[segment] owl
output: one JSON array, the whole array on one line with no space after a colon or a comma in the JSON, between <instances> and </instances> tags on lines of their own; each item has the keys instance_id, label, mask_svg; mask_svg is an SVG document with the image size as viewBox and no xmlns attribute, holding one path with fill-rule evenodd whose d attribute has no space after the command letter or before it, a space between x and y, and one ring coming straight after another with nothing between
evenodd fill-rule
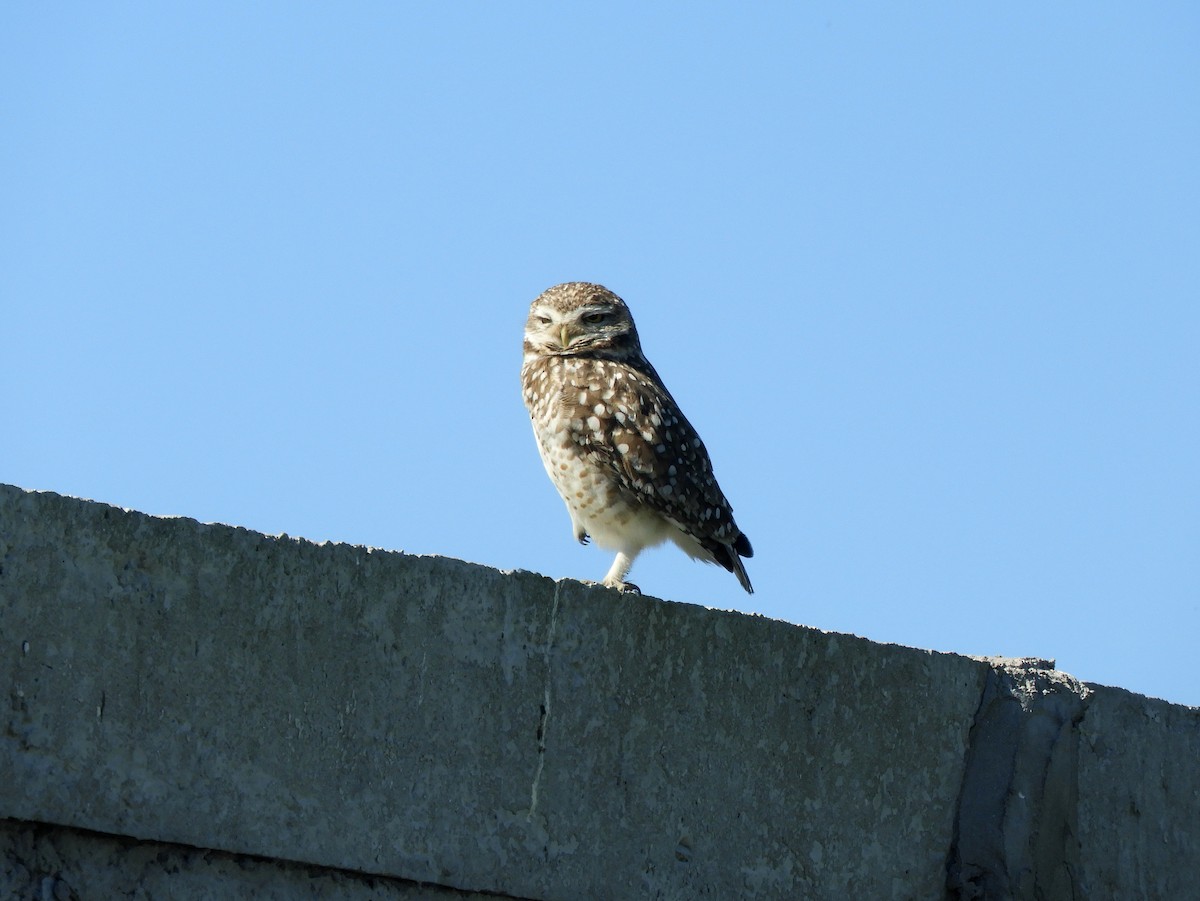
<instances>
[{"instance_id":1,"label":"owl","mask_svg":"<svg viewBox=\"0 0 1200 901\"><path fill-rule=\"evenodd\" d=\"M733 573L747 593L753 590L741 558L753 556L752 545L734 521L731 508L715 478L706 448L645 356L630 311L622 299L598 284L571 282L549 288L532 303L525 327L521 379L524 397L543 464L567 507L575 539L617 552L603 583L622 591L639 591L625 580L639 552L670 539L692 558L718 564Z\"/></svg>"}]
</instances>

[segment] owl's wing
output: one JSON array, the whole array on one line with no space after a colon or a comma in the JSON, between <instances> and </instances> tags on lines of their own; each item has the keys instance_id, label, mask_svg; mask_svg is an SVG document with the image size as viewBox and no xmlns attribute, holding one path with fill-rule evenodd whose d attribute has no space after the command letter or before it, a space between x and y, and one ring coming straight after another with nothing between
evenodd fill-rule
<instances>
[{"instance_id":1,"label":"owl's wing","mask_svg":"<svg viewBox=\"0 0 1200 901\"><path fill-rule=\"evenodd\" d=\"M586 375L581 373L564 395L570 417L573 439L606 463L622 486L691 535L727 569L741 568L736 555L749 557L753 553L749 542L734 523L731 508L714 477L711 462L703 442L651 368L648 374L615 361L597 361L597 368Z\"/></svg>"}]
</instances>

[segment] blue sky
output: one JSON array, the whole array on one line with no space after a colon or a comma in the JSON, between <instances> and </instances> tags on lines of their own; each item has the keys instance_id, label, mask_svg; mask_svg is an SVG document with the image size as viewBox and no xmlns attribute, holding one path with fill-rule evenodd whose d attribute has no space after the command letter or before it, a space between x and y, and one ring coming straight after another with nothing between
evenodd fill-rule
<instances>
[{"instance_id":1,"label":"blue sky","mask_svg":"<svg viewBox=\"0 0 1200 901\"><path fill-rule=\"evenodd\" d=\"M752 597L725 571L691 562L671 547L646 552L631 576L647 593L930 649L1051 658L1077 677L1200 705L1193 660L1200 627L1200 295L1200 8L1192 4L332 4L5 4L0 13L1 293L6 434L0 446L0 480L164 514L595 580L610 566L607 553L574 544L567 515L540 465L518 389L522 325L531 299L557 281L599 280L628 300L649 356L710 449L718 477L755 549Z\"/></svg>"}]
</instances>

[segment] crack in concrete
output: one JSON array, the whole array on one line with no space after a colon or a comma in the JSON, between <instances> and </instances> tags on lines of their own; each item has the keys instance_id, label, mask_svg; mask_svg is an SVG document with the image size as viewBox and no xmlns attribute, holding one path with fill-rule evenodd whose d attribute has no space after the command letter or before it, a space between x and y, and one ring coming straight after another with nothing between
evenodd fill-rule
<instances>
[{"instance_id":1,"label":"crack in concrete","mask_svg":"<svg viewBox=\"0 0 1200 901\"><path fill-rule=\"evenodd\" d=\"M546 735L551 709L551 689L552 683L551 658L557 625L560 598L561 582L557 582L555 588L550 619L543 657L545 665L545 678L543 695L536 734L538 761L531 788L531 800L527 819L531 822L536 815L539 798L540 783L544 769L546 745Z\"/></svg>"}]
</instances>

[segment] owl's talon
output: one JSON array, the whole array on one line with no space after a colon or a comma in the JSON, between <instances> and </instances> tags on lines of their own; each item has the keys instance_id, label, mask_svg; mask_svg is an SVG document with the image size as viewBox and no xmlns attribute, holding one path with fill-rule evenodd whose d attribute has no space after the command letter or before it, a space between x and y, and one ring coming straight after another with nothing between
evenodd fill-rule
<instances>
[{"instance_id":1,"label":"owl's talon","mask_svg":"<svg viewBox=\"0 0 1200 901\"><path fill-rule=\"evenodd\" d=\"M633 594L642 595L641 589L635 583L613 580L606 580L600 583L609 588L614 589L623 594Z\"/></svg>"}]
</instances>

